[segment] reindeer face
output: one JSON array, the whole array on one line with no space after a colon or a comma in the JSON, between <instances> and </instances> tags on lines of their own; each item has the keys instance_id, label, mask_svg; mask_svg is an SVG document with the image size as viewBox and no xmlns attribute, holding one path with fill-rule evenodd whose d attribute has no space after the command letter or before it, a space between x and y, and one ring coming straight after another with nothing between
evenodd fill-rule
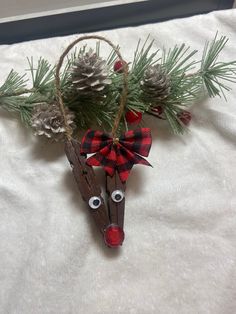
<instances>
[{"instance_id":1,"label":"reindeer face","mask_svg":"<svg viewBox=\"0 0 236 314\"><path fill-rule=\"evenodd\" d=\"M84 201L88 204L92 215L103 236L105 244L110 247L114 248L122 245L124 238L124 233L123 229L124 221L125 197L124 198L125 184L121 182L119 176L116 172L112 177L106 176L107 205L101 195L101 189L98 183L93 170L92 167L86 164L86 156L80 155L80 145L76 140L72 140L66 143L65 149L67 156L72 168L73 173Z\"/></svg>"}]
</instances>

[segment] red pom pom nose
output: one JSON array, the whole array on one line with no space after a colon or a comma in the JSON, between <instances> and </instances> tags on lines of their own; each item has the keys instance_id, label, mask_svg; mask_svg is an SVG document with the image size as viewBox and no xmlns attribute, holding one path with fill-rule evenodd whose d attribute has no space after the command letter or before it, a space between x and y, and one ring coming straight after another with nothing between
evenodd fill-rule
<instances>
[{"instance_id":1,"label":"red pom pom nose","mask_svg":"<svg viewBox=\"0 0 236 314\"><path fill-rule=\"evenodd\" d=\"M112 248L118 247L118 246L122 245L122 244L124 240L124 232L122 228L117 225L112 224L107 227L104 233L104 240L106 245Z\"/></svg>"}]
</instances>

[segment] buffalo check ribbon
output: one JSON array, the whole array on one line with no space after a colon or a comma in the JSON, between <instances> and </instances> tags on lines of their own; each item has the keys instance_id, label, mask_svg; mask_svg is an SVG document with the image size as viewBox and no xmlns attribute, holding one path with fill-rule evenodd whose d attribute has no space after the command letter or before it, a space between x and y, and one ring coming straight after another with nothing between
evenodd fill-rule
<instances>
[{"instance_id":1,"label":"buffalo check ribbon","mask_svg":"<svg viewBox=\"0 0 236 314\"><path fill-rule=\"evenodd\" d=\"M107 173L111 176L117 171L122 182L126 181L134 164L141 164L151 166L149 162L141 156L148 157L152 142L150 130L149 128L141 128L136 130L130 130L126 132L118 138L113 138L109 135L100 131L88 130L82 140L81 145L81 154L89 154L96 153L87 159L86 163L91 166L102 166Z\"/></svg>"}]
</instances>

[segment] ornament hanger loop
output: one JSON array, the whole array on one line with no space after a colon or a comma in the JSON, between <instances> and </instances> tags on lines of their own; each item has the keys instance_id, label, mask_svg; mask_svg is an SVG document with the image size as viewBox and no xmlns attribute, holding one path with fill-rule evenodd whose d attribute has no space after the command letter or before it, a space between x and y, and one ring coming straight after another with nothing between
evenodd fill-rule
<instances>
[{"instance_id":1,"label":"ornament hanger loop","mask_svg":"<svg viewBox=\"0 0 236 314\"><path fill-rule=\"evenodd\" d=\"M117 114L115 118L113 127L111 132L113 137L115 138L117 133L118 128L125 108L128 91L128 66L124 60L118 48L109 40L104 37L97 35L85 35L87 36L82 36L73 41L64 51L61 56L56 67L55 81L56 93L57 98L61 112L63 117L66 130L66 136L69 141L71 141L73 132L67 120L64 103L62 97L60 86L60 70L62 66L64 60L67 55L72 48L78 43L84 40L97 39L105 42L113 48L123 65L123 88L121 94L119 108Z\"/></svg>"}]
</instances>

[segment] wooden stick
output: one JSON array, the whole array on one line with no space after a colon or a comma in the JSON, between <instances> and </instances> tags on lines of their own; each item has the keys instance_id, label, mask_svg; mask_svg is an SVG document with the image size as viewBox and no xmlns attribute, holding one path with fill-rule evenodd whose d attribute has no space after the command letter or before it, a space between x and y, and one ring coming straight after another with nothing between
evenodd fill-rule
<instances>
[{"instance_id":1,"label":"wooden stick","mask_svg":"<svg viewBox=\"0 0 236 314\"><path fill-rule=\"evenodd\" d=\"M87 204L91 198L95 196L101 198L101 205L96 209L89 208L94 219L96 224L103 235L105 228L109 225L109 220L106 208L105 203L101 195L101 190L98 184L92 167L86 164L86 156L82 156L80 153L80 143L72 139L66 142L65 147L65 152L70 163L72 168L72 171L83 199Z\"/></svg>"},{"instance_id":2,"label":"wooden stick","mask_svg":"<svg viewBox=\"0 0 236 314\"><path fill-rule=\"evenodd\" d=\"M111 177L107 175L106 178L106 189L108 196L108 205L110 222L112 225L112 223L116 224L122 228L123 229L124 222L125 202L125 197L119 202L115 202L112 198L112 193L115 191L120 191L124 194L126 188L125 183L122 183L117 172L116 171L113 177Z\"/></svg>"}]
</instances>

